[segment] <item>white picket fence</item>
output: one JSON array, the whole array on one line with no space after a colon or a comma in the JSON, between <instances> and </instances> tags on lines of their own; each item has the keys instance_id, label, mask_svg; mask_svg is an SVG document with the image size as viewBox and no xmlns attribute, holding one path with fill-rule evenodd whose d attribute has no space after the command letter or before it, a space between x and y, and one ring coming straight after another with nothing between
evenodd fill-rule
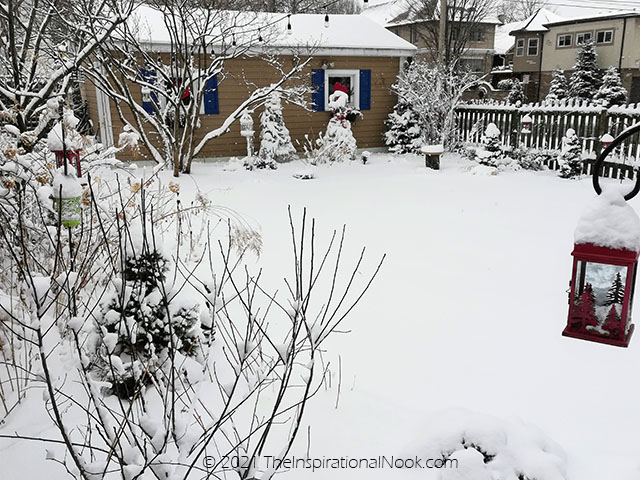
<instances>
[{"instance_id":1,"label":"white picket fence","mask_svg":"<svg viewBox=\"0 0 640 480\"><path fill-rule=\"evenodd\" d=\"M457 141L469 144L478 144L488 123L494 123L502 133L502 143L506 146L525 146L532 149L561 151L562 147L562 139L569 127L574 129L582 142L583 151L595 155L599 154L603 148L600 139L606 132L615 137L625 129L640 121L640 104L633 104L608 108L584 101L565 100L554 102L542 102L517 106L495 101L466 103L457 107ZM626 140L606 161L618 166L607 165L604 172L607 177L607 170L616 169L615 176L627 173L631 175L631 167L640 164L640 134L635 134ZM523 127L522 118L526 115L532 118L532 124L528 134ZM590 173L593 162L586 161L585 165L586 173ZM614 171L609 172L614 177Z\"/></svg>"}]
</instances>

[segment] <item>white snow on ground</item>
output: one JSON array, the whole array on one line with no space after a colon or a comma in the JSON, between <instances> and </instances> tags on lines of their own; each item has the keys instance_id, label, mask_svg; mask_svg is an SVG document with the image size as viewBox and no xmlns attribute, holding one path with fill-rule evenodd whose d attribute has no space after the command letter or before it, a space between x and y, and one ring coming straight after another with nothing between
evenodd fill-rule
<instances>
[{"instance_id":1,"label":"white snow on ground","mask_svg":"<svg viewBox=\"0 0 640 480\"><path fill-rule=\"evenodd\" d=\"M500 444L500 432L514 432L518 455L531 461L530 451L543 450L571 480L640 479L640 384L636 381L640 357L640 338L633 338L628 350L561 337L567 315L567 298L574 230L586 203L595 197L589 178L572 182L558 178L555 172L503 172L498 175L471 175L469 163L446 154L441 160L441 171L426 170L423 157L372 155L366 165L356 162L315 167L315 180L301 181L292 176L302 168L299 162L280 165L277 171L227 171L224 164L194 164L193 175L178 178L185 203L197 186L217 204L228 206L261 225L264 247L260 261L267 279L280 280L291 265L287 205L300 216L304 206L316 219L319 236L326 240L332 229L347 224L346 264L353 265L365 244L370 266L385 252L389 255L380 276L347 322L352 333L335 337L327 346L335 373L331 388L320 392L307 411L310 430L304 429L294 453L300 457L307 452L306 439L310 433L309 455L319 458L427 455L437 433L449 417L452 436L468 430ZM0 440L0 479L68 479L60 465L46 461L44 444ZM436 470L327 470L293 470L275 478L301 480L439 478ZM19 415L10 418L2 433L20 428L25 434L57 436L43 413L41 391L33 390ZM482 480L461 470L443 478L462 480ZM341 393L337 400L338 369L336 352L341 354ZM477 463L477 454L461 451L456 456ZM629 203L640 209L639 198Z\"/></svg>"}]
</instances>

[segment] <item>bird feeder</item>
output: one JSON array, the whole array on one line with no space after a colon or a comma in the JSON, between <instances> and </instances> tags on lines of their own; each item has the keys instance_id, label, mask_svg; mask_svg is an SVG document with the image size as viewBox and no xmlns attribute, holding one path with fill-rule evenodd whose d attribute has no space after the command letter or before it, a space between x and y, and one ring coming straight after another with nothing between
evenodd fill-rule
<instances>
[{"instance_id":1,"label":"bird feeder","mask_svg":"<svg viewBox=\"0 0 640 480\"><path fill-rule=\"evenodd\" d=\"M522 119L522 133L526 134L530 134L533 121L532 117L530 115L526 114Z\"/></svg>"},{"instance_id":2,"label":"bird feeder","mask_svg":"<svg viewBox=\"0 0 640 480\"><path fill-rule=\"evenodd\" d=\"M64 166L65 160L65 156L67 162L75 168L77 177L82 177L82 171L80 157L80 149L74 150L66 149L64 150L52 150L56 158L56 167L59 168Z\"/></svg>"},{"instance_id":3,"label":"bird feeder","mask_svg":"<svg viewBox=\"0 0 640 480\"><path fill-rule=\"evenodd\" d=\"M599 173L608 154L628 137L640 131L639 123L611 142L597 159L593 173L593 185L598 196L585 211L578 224L575 234L572 277L570 284L568 321L562 335L570 337L623 347L627 347L634 330L631 316L640 250L640 219L627 201L636 196L640 189L640 177L637 178L635 186L631 192L625 195L617 189L603 191L599 183Z\"/></svg>"},{"instance_id":4,"label":"bird feeder","mask_svg":"<svg viewBox=\"0 0 640 480\"><path fill-rule=\"evenodd\" d=\"M152 102L151 91L152 90L148 87L144 86L141 88L142 102L144 103L148 103Z\"/></svg>"},{"instance_id":5,"label":"bird feeder","mask_svg":"<svg viewBox=\"0 0 640 480\"><path fill-rule=\"evenodd\" d=\"M603 148L605 148L609 147L614 140L614 139L609 133L605 133L600 139Z\"/></svg>"},{"instance_id":6,"label":"bird feeder","mask_svg":"<svg viewBox=\"0 0 640 480\"><path fill-rule=\"evenodd\" d=\"M247 144L247 153L248 157L253 157L253 145L254 127L254 123L251 114L246 110L241 116L240 121L241 135L246 138Z\"/></svg>"},{"instance_id":7,"label":"bird feeder","mask_svg":"<svg viewBox=\"0 0 640 480\"><path fill-rule=\"evenodd\" d=\"M56 214L60 221L61 226L68 228L72 228L78 226L81 221L81 208L82 188L80 184L73 174L66 174L60 172L54 177L53 184L53 191L55 210Z\"/></svg>"}]
</instances>

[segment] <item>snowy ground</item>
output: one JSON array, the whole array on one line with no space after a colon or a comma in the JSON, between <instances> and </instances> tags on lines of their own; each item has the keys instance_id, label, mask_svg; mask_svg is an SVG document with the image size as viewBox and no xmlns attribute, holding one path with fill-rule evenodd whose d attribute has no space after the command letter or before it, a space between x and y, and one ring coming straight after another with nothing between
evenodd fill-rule
<instances>
[{"instance_id":1,"label":"snowy ground","mask_svg":"<svg viewBox=\"0 0 640 480\"><path fill-rule=\"evenodd\" d=\"M342 390L336 410L336 388L319 394L308 413L311 437L310 454L315 457L361 457L421 455L432 427L443 409L459 408L534 425L565 449L570 480L640 479L640 385L636 384L640 357L640 338L634 338L628 350L561 337L566 319L573 229L585 202L594 196L589 179L570 181L558 179L553 172L514 172L495 176L470 174L468 164L455 157L444 157L442 171L425 170L422 158L374 155L367 165L356 163L319 167L314 180L293 179L301 164L282 165L277 171L225 171L220 164L195 164L193 175L179 178L184 196L196 185L216 203L235 209L259 225L265 242L260 264L281 278L290 267L287 205L299 214L304 206L327 231L347 224L349 260L354 261L362 245L367 245L370 267L384 252L388 256L380 276L349 319L350 334L334 338L329 348L342 356ZM66 478L60 466L45 462L43 446L0 441L0 479L36 478L45 470L50 480ZM296 470L282 476L293 479L436 478L432 471ZM31 398L19 420L12 418L11 428L29 424L28 433L39 433L44 418L37 398ZM305 430L296 454L307 452ZM630 202L640 211L640 199ZM459 480L480 480L461 476Z\"/></svg>"}]
</instances>

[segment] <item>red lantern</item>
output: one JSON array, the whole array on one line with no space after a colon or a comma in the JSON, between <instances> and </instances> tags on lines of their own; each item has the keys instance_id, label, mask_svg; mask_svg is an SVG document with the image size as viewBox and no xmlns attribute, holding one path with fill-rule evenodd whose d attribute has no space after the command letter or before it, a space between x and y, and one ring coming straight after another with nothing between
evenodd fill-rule
<instances>
[{"instance_id":1,"label":"red lantern","mask_svg":"<svg viewBox=\"0 0 640 480\"><path fill-rule=\"evenodd\" d=\"M626 202L637 195L640 190L640 175L636 175L636 183L632 191L625 196L617 190L609 190L604 195L599 183L599 173L608 154L630 136L640 131L640 124L636 124L612 141L598 157L593 170L593 186L599 196L581 218L576 231L576 240L573 252L573 270L570 288L568 321L562 335L627 348L634 330L631 317L640 250L640 218Z\"/></svg>"},{"instance_id":2,"label":"red lantern","mask_svg":"<svg viewBox=\"0 0 640 480\"><path fill-rule=\"evenodd\" d=\"M523 132L527 133L531 133L531 128L533 121L532 117L527 114L522 118L522 122Z\"/></svg>"},{"instance_id":3,"label":"red lantern","mask_svg":"<svg viewBox=\"0 0 640 480\"><path fill-rule=\"evenodd\" d=\"M56 166L59 168L64 165L65 151L66 153L66 158L67 162L75 167L77 176L79 179L82 175L80 157L80 150L52 150L56 157Z\"/></svg>"},{"instance_id":4,"label":"red lantern","mask_svg":"<svg viewBox=\"0 0 640 480\"><path fill-rule=\"evenodd\" d=\"M611 135L607 133L602 136L600 140L601 142L603 147L605 148L609 147L614 140L614 139Z\"/></svg>"}]
</instances>

